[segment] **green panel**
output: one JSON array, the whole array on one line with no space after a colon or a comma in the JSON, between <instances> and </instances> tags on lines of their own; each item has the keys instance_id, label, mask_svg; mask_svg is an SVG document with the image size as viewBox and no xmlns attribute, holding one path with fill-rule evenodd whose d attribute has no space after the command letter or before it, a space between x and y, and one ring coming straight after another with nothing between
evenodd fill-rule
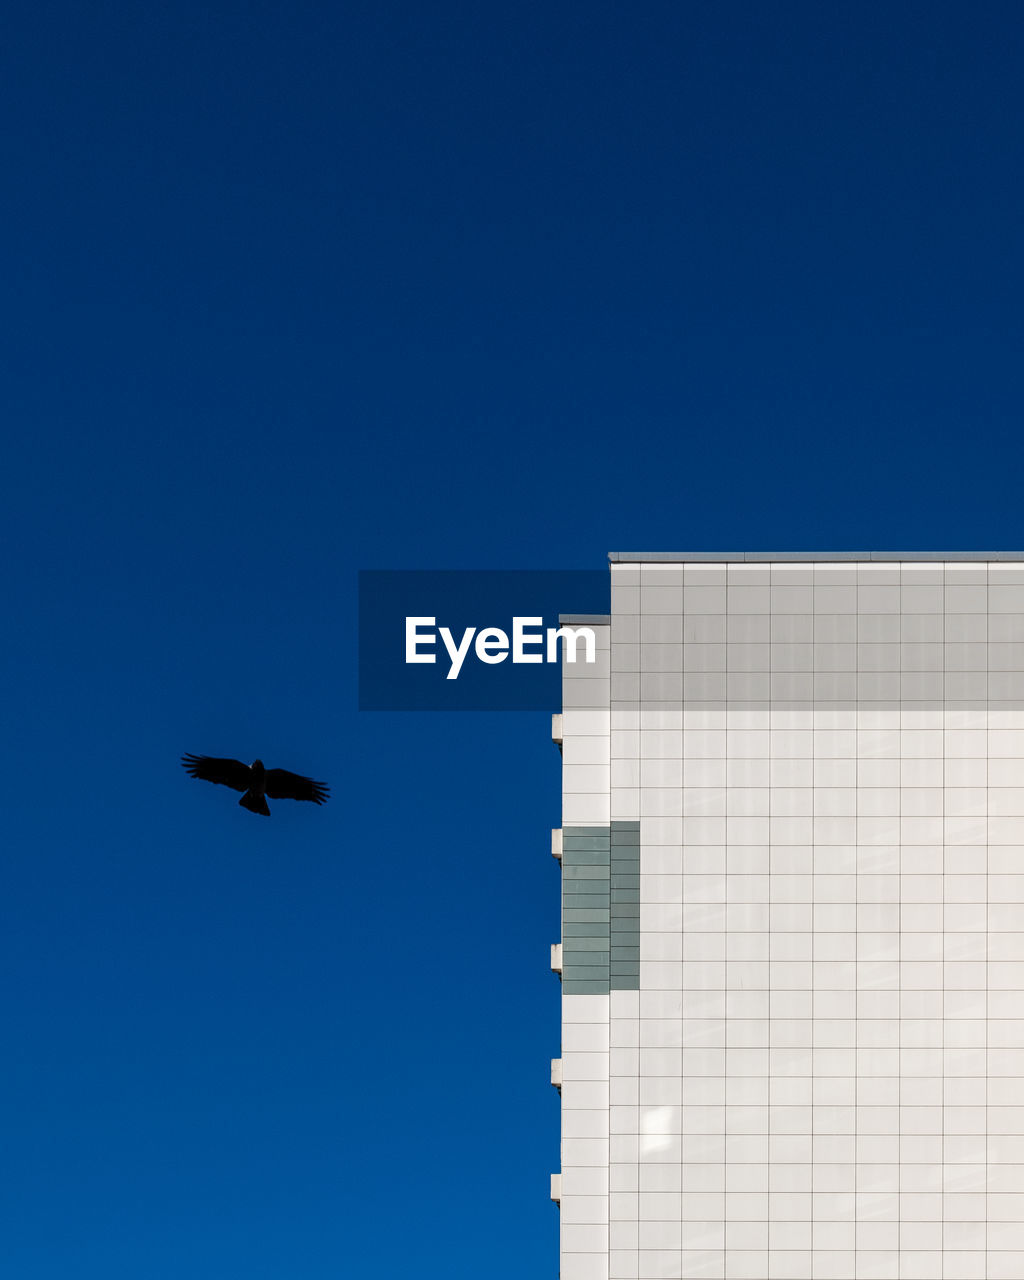
<instances>
[{"instance_id":1,"label":"green panel","mask_svg":"<svg viewBox=\"0 0 1024 1280\"><path fill-rule=\"evenodd\" d=\"M603 931L604 921L599 924L592 922L563 921L562 929L563 939L571 939L575 940L584 939L593 939L595 932L595 928Z\"/></svg>"},{"instance_id":2,"label":"green panel","mask_svg":"<svg viewBox=\"0 0 1024 1280\"><path fill-rule=\"evenodd\" d=\"M562 877L562 935L563 939L562 972L563 993L605 994L609 991L610 939L610 885L609 830L605 827L571 827L563 829Z\"/></svg>"},{"instance_id":3,"label":"green panel","mask_svg":"<svg viewBox=\"0 0 1024 1280\"><path fill-rule=\"evenodd\" d=\"M639 990L639 930L640 846L639 821L611 823L611 827L563 827L562 866L562 920L563 954L562 987L564 994L606 994L610 990Z\"/></svg>"},{"instance_id":4,"label":"green panel","mask_svg":"<svg viewBox=\"0 0 1024 1280\"><path fill-rule=\"evenodd\" d=\"M564 951L571 953L582 951L602 951L607 952L609 948L608 938L582 937L576 937L570 940L566 940L564 944Z\"/></svg>"},{"instance_id":5,"label":"green panel","mask_svg":"<svg viewBox=\"0 0 1024 1280\"><path fill-rule=\"evenodd\" d=\"M564 896L564 910L569 911L582 910L607 911L610 919L610 906L607 896L603 897L596 895L577 895L573 894Z\"/></svg>"},{"instance_id":6,"label":"green panel","mask_svg":"<svg viewBox=\"0 0 1024 1280\"><path fill-rule=\"evenodd\" d=\"M563 827L563 849L601 851L607 852L609 845L609 835L606 828L580 827Z\"/></svg>"},{"instance_id":7,"label":"green panel","mask_svg":"<svg viewBox=\"0 0 1024 1280\"><path fill-rule=\"evenodd\" d=\"M563 869L568 866L583 866L588 865L601 867L607 870L609 865L607 850L576 850L563 846L563 854L562 861Z\"/></svg>"},{"instance_id":8,"label":"green panel","mask_svg":"<svg viewBox=\"0 0 1024 1280\"><path fill-rule=\"evenodd\" d=\"M612 990L639 990L640 825L638 821L612 822L610 837L611 892L610 897L610 985Z\"/></svg>"}]
</instances>

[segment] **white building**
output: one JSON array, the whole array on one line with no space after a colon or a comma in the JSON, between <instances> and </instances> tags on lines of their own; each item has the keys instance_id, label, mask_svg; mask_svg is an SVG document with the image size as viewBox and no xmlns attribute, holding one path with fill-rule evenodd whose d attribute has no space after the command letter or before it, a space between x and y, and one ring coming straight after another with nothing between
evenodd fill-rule
<instances>
[{"instance_id":1,"label":"white building","mask_svg":"<svg viewBox=\"0 0 1024 1280\"><path fill-rule=\"evenodd\" d=\"M562 1093L561 1169L551 1182L561 1210L561 1280L660 1280L682 1276L738 1280L1020 1280L1024 1275L1024 553L929 555L612 555L611 616L596 621L599 664L563 666L563 710L554 727L563 749L563 824L552 849L562 859L562 938L552 960L562 977L562 1046L552 1074Z\"/></svg>"}]
</instances>

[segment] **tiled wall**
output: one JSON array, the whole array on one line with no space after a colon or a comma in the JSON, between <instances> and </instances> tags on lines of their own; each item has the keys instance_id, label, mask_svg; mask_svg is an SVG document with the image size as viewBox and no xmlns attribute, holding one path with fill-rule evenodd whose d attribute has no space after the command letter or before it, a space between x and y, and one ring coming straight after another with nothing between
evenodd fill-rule
<instances>
[{"instance_id":1,"label":"tiled wall","mask_svg":"<svg viewBox=\"0 0 1024 1280\"><path fill-rule=\"evenodd\" d=\"M639 990L616 989L615 932L610 933L609 991L563 989L562 1280L650 1280L694 1275L736 1280L1020 1280L1024 1260L1024 563L616 564L599 668L564 666L563 823L609 830L609 920L625 848L638 853L638 934Z\"/></svg>"}]
</instances>

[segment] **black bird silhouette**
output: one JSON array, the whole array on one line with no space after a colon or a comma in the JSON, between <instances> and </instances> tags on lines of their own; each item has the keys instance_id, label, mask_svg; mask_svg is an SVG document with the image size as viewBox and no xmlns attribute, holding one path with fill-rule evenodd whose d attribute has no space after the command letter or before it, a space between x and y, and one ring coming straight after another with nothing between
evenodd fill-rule
<instances>
[{"instance_id":1,"label":"black bird silhouette","mask_svg":"<svg viewBox=\"0 0 1024 1280\"><path fill-rule=\"evenodd\" d=\"M241 806L255 813L271 816L266 798L304 800L320 805L328 799L329 789L325 784L283 769L266 769L259 758L250 766L234 759L185 754L181 760L182 765L192 777L223 785L244 793L239 802Z\"/></svg>"}]
</instances>

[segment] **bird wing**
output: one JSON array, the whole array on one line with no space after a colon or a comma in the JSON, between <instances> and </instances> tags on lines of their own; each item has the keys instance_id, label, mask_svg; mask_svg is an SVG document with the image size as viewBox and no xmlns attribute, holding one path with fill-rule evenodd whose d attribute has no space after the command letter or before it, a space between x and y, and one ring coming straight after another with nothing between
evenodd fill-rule
<instances>
[{"instance_id":1,"label":"bird wing","mask_svg":"<svg viewBox=\"0 0 1024 1280\"><path fill-rule=\"evenodd\" d=\"M180 761L190 776L218 784L225 785L235 790L244 792L249 789L251 778L251 770L249 766L235 759L210 757L203 755L185 754Z\"/></svg>"},{"instance_id":2,"label":"bird wing","mask_svg":"<svg viewBox=\"0 0 1024 1280\"><path fill-rule=\"evenodd\" d=\"M268 798L278 799L282 798L311 801L319 805L327 800L329 793L328 785L283 769L269 769L265 775L265 793Z\"/></svg>"}]
</instances>

